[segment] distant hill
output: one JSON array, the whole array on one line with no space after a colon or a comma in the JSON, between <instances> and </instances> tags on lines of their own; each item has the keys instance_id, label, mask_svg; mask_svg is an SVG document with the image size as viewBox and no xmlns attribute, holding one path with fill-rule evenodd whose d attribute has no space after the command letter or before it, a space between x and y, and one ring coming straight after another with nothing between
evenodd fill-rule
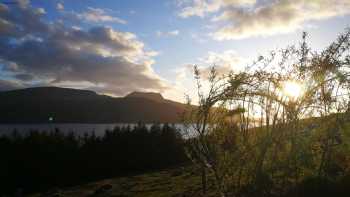
<instances>
[{"instance_id":1,"label":"distant hill","mask_svg":"<svg viewBox=\"0 0 350 197\"><path fill-rule=\"evenodd\" d=\"M0 92L0 123L47 123L52 116L53 122L64 123L132 123L141 121L146 123L149 122L164 122L173 123L181 121L179 115L186 109L184 104L164 99L160 93L152 93L134 92L124 97L112 97L104 95L100 95L92 91L53 87L40 87L36 88L31 88Z\"/></svg>"}]
</instances>

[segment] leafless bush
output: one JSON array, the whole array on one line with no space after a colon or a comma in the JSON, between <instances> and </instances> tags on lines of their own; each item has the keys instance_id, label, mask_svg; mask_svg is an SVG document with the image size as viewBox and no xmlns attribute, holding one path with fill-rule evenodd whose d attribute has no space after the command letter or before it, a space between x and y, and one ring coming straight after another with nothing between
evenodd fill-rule
<instances>
[{"instance_id":1,"label":"leafless bush","mask_svg":"<svg viewBox=\"0 0 350 197\"><path fill-rule=\"evenodd\" d=\"M268 56L260 57L242 72L219 76L213 66L208 80L209 84L209 92L203 92L199 69L195 67L195 77L197 81L199 104L195 106L189 105L188 112L184 115L184 120L189 136L187 151L190 159L201 168L204 192L206 187L208 174L213 177L218 194L222 196L232 195L237 196L263 196L280 195L286 193L291 187L296 186L307 177L315 176L333 178L347 172L349 163L348 144L345 139L349 133L349 128L347 124L349 120L350 60L349 52L350 44L350 29L341 34L335 42L321 52L312 51L307 44L307 33L303 34L301 43L297 46L291 46L281 50L271 52ZM302 89L300 95L293 96L283 93L285 83L297 83Z\"/></svg>"}]
</instances>

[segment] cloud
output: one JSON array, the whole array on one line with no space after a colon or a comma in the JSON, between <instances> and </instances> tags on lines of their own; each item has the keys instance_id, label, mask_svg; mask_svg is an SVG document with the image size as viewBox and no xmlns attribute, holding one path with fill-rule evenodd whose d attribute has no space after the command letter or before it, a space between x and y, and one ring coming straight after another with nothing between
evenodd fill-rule
<instances>
[{"instance_id":1,"label":"cloud","mask_svg":"<svg viewBox=\"0 0 350 197\"><path fill-rule=\"evenodd\" d=\"M158 31L156 33L157 36L162 37L166 37L175 36L179 35L180 31L178 30L175 30L166 32Z\"/></svg>"},{"instance_id":2,"label":"cloud","mask_svg":"<svg viewBox=\"0 0 350 197\"><path fill-rule=\"evenodd\" d=\"M24 73L22 74L17 74L16 73L15 78L20 80L23 81L30 81L34 79L35 77L33 75Z\"/></svg>"},{"instance_id":3,"label":"cloud","mask_svg":"<svg viewBox=\"0 0 350 197\"><path fill-rule=\"evenodd\" d=\"M57 3L56 5L56 9L60 11L64 10L64 6L63 3Z\"/></svg>"},{"instance_id":4,"label":"cloud","mask_svg":"<svg viewBox=\"0 0 350 197\"><path fill-rule=\"evenodd\" d=\"M37 13L43 15L41 14L46 14L46 10L43 8L37 8L36 11Z\"/></svg>"},{"instance_id":5,"label":"cloud","mask_svg":"<svg viewBox=\"0 0 350 197\"><path fill-rule=\"evenodd\" d=\"M229 74L231 72L238 72L244 69L244 65L248 60L244 58L239 55L239 54L232 50L228 50L220 52L209 52L205 55L199 58L195 61L191 63L186 63L179 66L174 70L175 80L174 86L174 90L178 90L177 95L185 95L189 96L194 104L198 104L199 98L198 98L196 82L194 76L194 64L198 67L200 73L201 83L203 93L208 92L210 85L208 79L210 72L211 68L214 66L219 77ZM177 96L178 99L185 102L186 100L184 96L181 97Z\"/></svg>"},{"instance_id":6,"label":"cloud","mask_svg":"<svg viewBox=\"0 0 350 197\"><path fill-rule=\"evenodd\" d=\"M193 63L188 64L184 64L181 69L178 70L177 76L180 78L184 78L185 75L186 77L186 73L194 74L193 73L193 69L195 64L197 66L203 79L207 79L209 77L210 71L212 67L215 67L217 74L220 76L229 74L231 72L238 72L244 69L244 65L247 61L246 59L238 55L235 51L231 50L225 50L227 51L219 52L208 52L206 56L204 57L198 58L198 61Z\"/></svg>"},{"instance_id":7,"label":"cloud","mask_svg":"<svg viewBox=\"0 0 350 197\"><path fill-rule=\"evenodd\" d=\"M100 22L109 22L116 23L125 24L128 22L120 18L113 16L107 14L106 10L99 8L88 7L87 10L81 13L71 12L70 15L77 18L77 19L82 20L89 22L99 23Z\"/></svg>"},{"instance_id":8,"label":"cloud","mask_svg":"<svg viewBox=\"0 0 350 197\"><path fill-rule=\"evenodd\" d=\"M58 22L45 22L42 19L42 14L29 4L25 6L12 6L10 8L0 3L0 64L3 65L1 72L6 71L13 79L1 79L2 89L29 86L36 84L47 85L53 85L85 88L108 94L123 95L131 91L163 91L169 88L166 81L157 75L153 70L151 65L155 61L151 58L157 54L157 52L144 49L144 43L139 40L135 34L116 30L110 27L98 26L93 26L88 29L79 29L66 26Z\"/></svg>"},{"instance_id":9,"label":"cloud","mask_svg":"<svg viewBox=\"0 0 350 197\"><path fill-rule=\"evenodd\" d=\"M240 71L244 68L244 64L247 60L240 56L234 51L232 50L227 50L220 53L214 52L208 52L207 56L203 58L199 58L199 69L201 73L201 75L205 78L209 77L211 67L213 67L214 66L219 76L228 74L232 71L236 72Z\"/></svg>"},{"instance_id":10,"label":"cloud","mask_svg":"<svg viewBox=\"0 0 350 197\"><path fill-rule=\"evenodd\" d=\"M227 50L220 53L210 51L205 58L199 58L200 62L202 62L207 65L216 66L224 68L226 68L227 69L222 69L224 72L224 70L228 71L235 70L241 70L243 67L243 65L246 61L243 57L239 56L236 51L231 50Z\"/></svg>"},{"instance_id":11,"label":"cloud","mask_svg":"<svg viewBox=\"0 0 350 197\"><path fill-rule=\"evenodd\" d=\"M30 4L30 0L17 0L17 2L19 6L19 7L24 8L25 8Z\"/></svg>"},{"instance_id":12,"label":"cloud","mask_svg":"<svg viewBox=\"0 0 350 197\"><path fill-rule=\"evenodd\" d=\"M43 22L41 18L43 14L40 8L34 8L28 7L27 1L22 0L17 6L11 6L11 9L5 5L0 3L0 31L2 39L2 42L6 40L5 38L12 37L21 38L22 40L30 37L34 37L34 35L40 32L41 33L49 32L49 26ZM17 41L21 41L18 38Z\"/></svg>"},{"instance_id":13,"label":"cloud","mask_svg":"<svg viewBox=\"0 0 350 197\"><path fill-rule=\"evenodd\" d=\"M214 38L219 40L234 39L238 39L256 36L264 36L290 32L302 27L305 22L313 20L320 20L342 15L349 14L350 12L350 2L346 0L332 1L327 0L307 1L298 0L296 1L281 1L254 9L253 11L233 10L228 10L215 19L220 20L231 21L230 24L222 28L214 34Z\"/></svg>"},{"instance_id":14,"label":"cloud","mask_svg":"<svg viewBox=\"0 0 350 197\"><path fill-rule=\"evenodd\" d=\"M202 0L192 0L192 6L183 8L180 16L184 17L195 16L208 16L209 13L215 13L215 16L212 16L210 20L216 23L220 22L221 26L218 31L211 34L214 39L219 40L223 40L240 39L259 36L267 36L295 31L295 30L300 28L308 22L322 20L338 16L341 16L350 14L350 0L296 0L264 1L255 4L254 1L248 2L242 8L243 1L236 2L232 1L215 0L209 2Z\"/></svg>"},{"instance_id":15,"label":"cloud","mask_svg":"<svg viewBox=\"0 0 350 197\"><path fill-rule=\"evenodd\" d=\"M208 41L207 37L202 35L203 34L195 33L191 33L190 35L192 39L199 43L204 43Z\"/></svg>"},{"instance_id":16,"label":"cloud","mask_svg":"<svg viewBox=\"0 0 350 197\"><path fill-rule=\"evenodd\" d=\"M216 12L223 8L232 6L233 7L238 7L254 5L256 2L256 0L204 0L179 0L178 2L181 7L183 7L179 14L179 16L185 18L193 16L196 16L203 17L210 13Z\"/></svg>"}]
</instances>

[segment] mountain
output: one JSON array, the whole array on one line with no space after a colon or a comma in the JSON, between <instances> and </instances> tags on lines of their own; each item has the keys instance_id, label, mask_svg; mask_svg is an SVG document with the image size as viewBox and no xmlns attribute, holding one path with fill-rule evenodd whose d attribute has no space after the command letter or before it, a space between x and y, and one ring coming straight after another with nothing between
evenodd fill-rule
<instances>
[{"instance_id":1,"label":"mountain","mask_svg":"<svg viewBox=\"0 0 350 197\"><path fill-rule=\"evenodd\" d=\"M143 98L151 100L158 102L164 102L164 99L160 93L146 92L133 92L129 94L125 97L128 98Z\"/></svg>"},{"instance_id":2,"label":"mountain","mask_svg":"<svg viewBox=\"0 0 350 197\"><path fill-rule=\"evenodd\" d=\"M187 108L184 104L169 100L164 99L160 93L152 93L134 92L124 97L112 97L104 95L100 95L92 91L65 88L51 87L40 87L36 88L31 88L0 92L0 123L48 123L51 116L54 122L65 123L133 123L141 121L146 123L151 122L163 122L174 123L180 121L180 114Z\"/></svg>"}]
</instances>

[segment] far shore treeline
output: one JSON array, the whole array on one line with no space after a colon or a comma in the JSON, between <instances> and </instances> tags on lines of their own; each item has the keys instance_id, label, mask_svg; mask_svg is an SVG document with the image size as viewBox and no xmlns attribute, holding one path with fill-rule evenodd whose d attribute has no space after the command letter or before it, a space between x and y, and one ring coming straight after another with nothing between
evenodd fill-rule
<instances>
[{"instance_id":1,"label":"far shore treeline","mask_svg":"<svg viewBox=\"0 0 350 197\"><path fill-rule=\"evenodd\" d=\"M45 191L57 187L71 186L110 177L132 174L174 166L180 165L187 161L183 146L184 142L180 133L175 127L167 124L153 124L150 128L143 124L139 124L133 127L130 126L116 127L112 130L106 130L104 136L96 136L95 133L78 136L73 133L65 134L57 129L51 132L36 131L32 131L24 135L14 132L10 135L0 137L0 153L1 157L0 168L0 194L7 194L11 195L16 192L31 193L41 191Z\"/></svg>"}]
</instances>

